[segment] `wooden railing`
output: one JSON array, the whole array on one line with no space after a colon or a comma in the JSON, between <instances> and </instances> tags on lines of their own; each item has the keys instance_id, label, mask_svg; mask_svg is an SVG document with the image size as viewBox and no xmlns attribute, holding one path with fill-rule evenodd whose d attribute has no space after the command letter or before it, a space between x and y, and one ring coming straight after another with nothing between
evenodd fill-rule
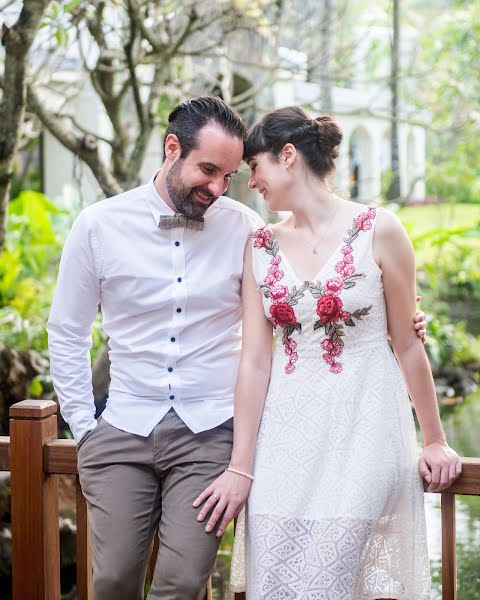
<instances>
[{"instance_id":1,"label":"wooden railing","mask_svg":"<svg viewBox=\"0 0 480 600\"><path fill-rule=\"evenodd\" d=\"M77 600L92 600L92 567L86 504L78 480L76 445L74 440L57 439L57 407L54 402L26 400L10 407L10 437L0 437L0 471L11 471L12 561L13 600L60 600L60 548L59 539L58 474L76 475L77 569ZM480 458L462 458L463 474L448 491L441 494L442 536L442 600L456 600L455 504L455 494L480 495ZM158 536L149 563L147 577L151 579L158 549ZM206 600L211 599L211 581L205 595ZM244 594L236 594L236 600L244 599Z\"/></svg>"}]
</instances>

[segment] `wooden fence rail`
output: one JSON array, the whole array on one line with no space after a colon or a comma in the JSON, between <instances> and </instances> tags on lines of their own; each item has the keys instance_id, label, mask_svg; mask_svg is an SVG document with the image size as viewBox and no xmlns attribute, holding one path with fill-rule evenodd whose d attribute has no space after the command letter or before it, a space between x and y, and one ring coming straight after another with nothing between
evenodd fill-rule
<instances>
[{"instance_id":1,"label":"wooden fence rail","mask_svg":"<svg viewBox=\"0 0 480 600\"><path fill-rule=\"evenodd\" d=\"M58 492L58 474L76 475L77 569L77 600L92 600L92 567L86 504L78 480L76 445L74 440L57 439L57 407L54 402L27 400L16 404L10 408L10 437L0 437L0 471L11 471L12 559L13 600L60 600L60 560ZM456 600L455 504L455 494L480 495L480 458L462 458L463 474L448 491L441 494L442 536L442 600ZM151 578L158 548L158 540L154 547L146 576ZM211 599L211 581L204 598ZM236 600L244 600L244 594L236 594Z\"/></svg>"}]
</instances>

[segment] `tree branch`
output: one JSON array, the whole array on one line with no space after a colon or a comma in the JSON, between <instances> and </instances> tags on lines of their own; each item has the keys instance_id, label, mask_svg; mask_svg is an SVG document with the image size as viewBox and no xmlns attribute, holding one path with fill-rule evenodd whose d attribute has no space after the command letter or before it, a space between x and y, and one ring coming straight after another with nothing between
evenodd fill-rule
<instances>
[{"instance_id":1,"label":"tree branch","mask_svg":"<svg viewBox=\"0 0 480 600\"><path fill-rule=\"evenodd\" d=\"M29 109L36 114L42 123L55 138L64 146L87 164L92 171L94 175L106 196L112 196L121 193L123 190L107 166L101 158L98 151L98 141L96 137L88 135L79 136L73 132L68 130L55 115L47 110L35 91L30 84L27 88L27 98Z\"/></svg>"}]
</instances>

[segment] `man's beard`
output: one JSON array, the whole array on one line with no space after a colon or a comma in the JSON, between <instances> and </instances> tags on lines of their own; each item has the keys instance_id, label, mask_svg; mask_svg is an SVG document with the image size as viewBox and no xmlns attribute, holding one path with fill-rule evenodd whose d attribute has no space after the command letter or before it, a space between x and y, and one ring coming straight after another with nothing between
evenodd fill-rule
<instances>
[{"instance_id":1,"label":"man's beard","mask_svg":"<svg viewBox=\"0 0 480 600\"><path fill-rule=\"evenodd\" d=\"M166 187L170 198L179 213L184 214L187 218L200 219L204 215L206 211L217 199L217 197L212 196L207 187L203 186L198 186L193 188L189 188L182 184L182 166L183 160L179 158L172 166L166 177ZM203 204L192 198L197 191L205 197L211 198L210 204Z\"/></svg>"}]
</instances>

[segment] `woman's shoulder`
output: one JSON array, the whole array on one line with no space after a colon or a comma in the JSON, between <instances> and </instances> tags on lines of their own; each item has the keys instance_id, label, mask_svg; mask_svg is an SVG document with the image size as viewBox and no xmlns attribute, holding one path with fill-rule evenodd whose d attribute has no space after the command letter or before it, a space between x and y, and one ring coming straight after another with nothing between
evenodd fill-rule
<instances>
[{"instance_id":1,"label":"woman's shoulder","mask_svg":"<svg viewBox=\"0 0 480 600\"><path fill-rule=\"evenodd\" d=\"M390 236L405 236L406 231L398 216L395 213L388 209L383 207L376 207L376 237L388 238Z\"/></svg>"}]
</instances>

